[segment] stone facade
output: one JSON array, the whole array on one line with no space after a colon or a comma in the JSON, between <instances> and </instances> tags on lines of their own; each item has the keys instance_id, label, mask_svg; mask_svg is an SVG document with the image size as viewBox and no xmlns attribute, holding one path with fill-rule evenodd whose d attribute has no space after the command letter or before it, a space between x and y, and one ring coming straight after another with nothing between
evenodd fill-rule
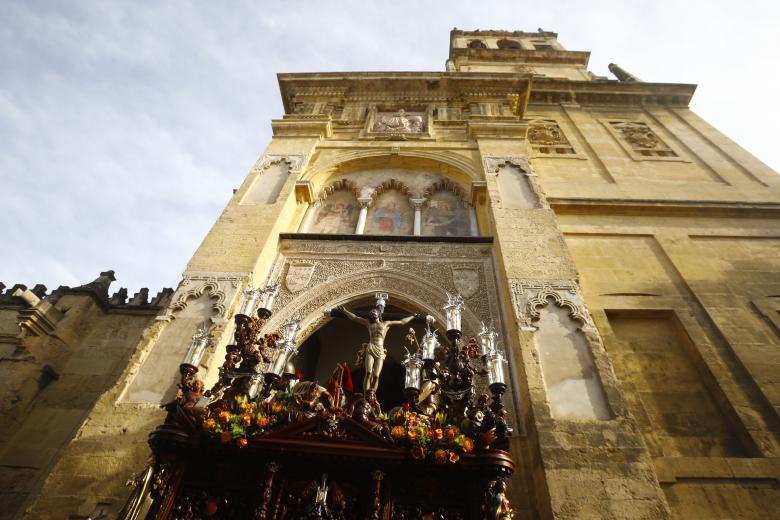
<instances>
[{"instance_id":1,"label":"stone facade","mask_svg":"<svg viewBox=\"0 0 780 520\"><path fill-rule=\"evenodd\" d=\"M3 494L0 518L52 519L115 515L126 497L125 479L145 466L147 433L163 419L159 405L173 394L178 365L194 331L205 324L216 341L201 362L207 386L213 381L231 331L228 321L247 286L279 281L282 288L274 323L300 311L304 338L324 323L323 308L365 300L379 290L387 291L394 306L437 316L446 290L465 296L464 330L472 335L481 320L496 318L510 361L513 436L511 446L518 468L509 490L519 518L763 518L780 508L780 260L780 177L689 110L695 86L607 80L587 71L588 53L564 50L553 32L452 31L447 73L287 73L278 76L286 114L272 123L275 136L191 259L179 288L148 305L119 305L94 294L111 280L41 299L42 294L8 295L0 307L0 369L4 377L0 463Z\"/></svg>"}]
</instances>

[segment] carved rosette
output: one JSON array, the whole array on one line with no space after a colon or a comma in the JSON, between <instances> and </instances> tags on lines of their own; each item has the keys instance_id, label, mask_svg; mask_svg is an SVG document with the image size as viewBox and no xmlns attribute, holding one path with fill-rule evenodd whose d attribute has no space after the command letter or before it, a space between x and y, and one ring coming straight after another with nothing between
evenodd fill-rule
<instances>
[{"instance_id":1,"label":"carved rosette","mask_svg":"<svg viewBox=\"0 0 780 520\"><path fill-rule=\"evenodd\" d=\"M551 299L556 306L568 308L571 318L576 320L581 324L580 328L585 334L596 330L585 305L576 282L569 280L512 280L511 285L511 291L516 317L520 325L521 330L530 331L536 331L537 327L532 323L540 317L540 309L547 305Z\"/></svg>"}]
</instances>

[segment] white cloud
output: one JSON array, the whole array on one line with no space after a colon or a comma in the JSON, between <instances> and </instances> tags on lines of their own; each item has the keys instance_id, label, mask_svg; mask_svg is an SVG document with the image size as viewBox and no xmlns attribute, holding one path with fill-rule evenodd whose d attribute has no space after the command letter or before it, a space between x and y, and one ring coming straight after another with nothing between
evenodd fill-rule
<instances>
[{"instance_id":1,"label":"white cloud","mask_svg":"<svg viewBox=\"0 0 780 520\"><path fill-rule=\"evenodd\" d=\"M192 253L270 138L270 121L282 112L275 75L278 71L443 70L450 28L555 29L568 49L592 51L591 70L606 76L606 65L613 60L647 81L692 82L701 84L692 105L702 116L773 167L780 168L780 156L770 126L780 117L771 90L779 74L774 53L780 43L774 24L780 17L780 8L772 2L628 2L430 1L260 2L151 2L111 3L94 0L77 2L5 2L0 17L0 180L6 212L0 236L4 252L0 267L0 279L6 283L80 284L92 280L102 269L116 269L120 284L130 288L174 286Z\"/></svg>"}]
</instances>

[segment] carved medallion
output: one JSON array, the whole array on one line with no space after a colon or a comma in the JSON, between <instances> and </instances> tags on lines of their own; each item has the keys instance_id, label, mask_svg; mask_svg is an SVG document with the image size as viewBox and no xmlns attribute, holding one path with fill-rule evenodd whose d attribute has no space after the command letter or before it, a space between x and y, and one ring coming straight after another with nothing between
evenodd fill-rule
<instances>
[{"instance_id":1,"label":"carved medallion","mask_svg":"<svg viewBox=\"0 0 780 520\"><path fill-rule=\"evenodd\" d=\"M374 132L390 133L422 133L425 129L425 114L416 112L408 113L402 109L396 112L381 112L377 113L376 120L373 129Z\"/></svg>"},{"instance_id":2,"label":"carved medallion","mask_svg":"<svg viewBox=\"0 0 780 520\"><path fill-rule=\"evenodd\" d=\"M303 263L299 264L290 264L285 279L285 285L291 293L295 293L306 288L310 282L316 265L309 263Z\"/></svg>"},{"instance_id":3,"label":"carved medallion","mask_svg":"<svg viewBox=\"0 0 780 520\"><path fill-rule=\"evenodd\" d=\"M480 283L478 270L473 268L454 267L452 268L453 276L453 282L457 290L462 296L467 298L472 296L477 293Z\"/></svg>"}]
</instances>

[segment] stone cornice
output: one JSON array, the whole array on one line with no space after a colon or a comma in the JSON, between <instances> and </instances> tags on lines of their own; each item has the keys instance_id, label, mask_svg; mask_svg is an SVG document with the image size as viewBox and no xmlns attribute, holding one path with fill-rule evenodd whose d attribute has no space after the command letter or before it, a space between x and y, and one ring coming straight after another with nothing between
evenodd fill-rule
<instances>
[{"instance_id":1,"label":"stone cornice","mask_svg":"<svg viewBox=\"0 0 780 520\"><path fill-rule=\"evenodd\" d=\"M715 217L740 217L745 218L768 217L780 217L780 202L705 201L699 200L626 199L564 198L548 197L548 201L552 209L558 214L580 215L584 214L623 215L639 216L643 215Z\"/></svg>"},{"instance_id":2,"label":"stone cornice","mask_svg":"<svg viewBox=\"0 0 780 520\"><path fill-rule=\"evenodd\" d=\"M581 81L554 79L534 76L533 85L530 95L529 104L563 104L635 106L656 105L687 107L696 89L696 85L686 84L604 81Z\"/></svg>"},{"instance_id":3,"label":"stone cornice","mask_svg":"<svg viewBox=\"0 0 780 520\"><path fill-rule=\"evenodd\" d=\"M401 103L423 105L456 101L462 102L514 98L515 114L522 117L526 104L551 105L567 104L634 107L660 105L665 106L688 107L697 85L686 84L635 82L622 82L606 80L580 81L507 73L411 72L360 72L356 73L303 73L279 74L278 78L285 110L288 115L292 113L294 102L307 98L339 103L357 102L393 105ZM313 119L306 126L309 131L321 125L316 116L302 115L301 118ZM304 128L290 129L298 135ZM280 130L284 123L279 123Z\"/></svg>"},{"instance_id":4,"label":"stone cornice","mask_svg":"<svg viewBox=\"0 0 780 520\"><path fill-rule=\"evenodd\" d=\"M354 73L295 73L278 75L280 90L286 114L292 113L295 100L307 97L345 101L383 102L392 103L400 101L426 103L444 102L455 99L484 99L491 98L500 99L512 96L523 101L514 104L519 108L524 107L531 84L531 75L511 74L462 73L440 72L356 72Z\"/></svg>"},{"instance_id":5,"label":"stone cornice","mask_svg":"<svg viewBox=\"0 0 780 520\"><path fill-rule=\"evenodd\" d=\"M450 60L465 56L473 60L514 62L519 64L532 63L579 65L583 67L587 67L591 53L586 51L544 50L545 51L522 49L497 49L491 48L483 49L461 48L450 48Z\"/></svg>"}]
</instances>

